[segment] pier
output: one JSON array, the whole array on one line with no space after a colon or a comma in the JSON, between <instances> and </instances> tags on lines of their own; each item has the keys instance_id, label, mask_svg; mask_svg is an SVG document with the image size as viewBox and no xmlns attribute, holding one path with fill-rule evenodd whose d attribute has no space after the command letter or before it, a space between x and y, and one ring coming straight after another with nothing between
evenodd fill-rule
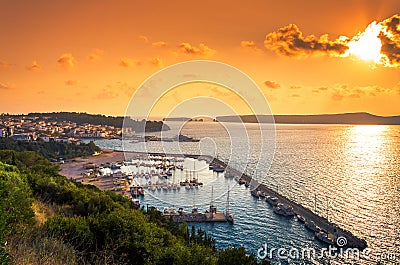
<instances>
[{"instance_id":1,"label":"pier","mask_svg":"<svg viewBox=\"0 0 400 265\"><path fill-rule=\"evenodd\" d=\"M367 242L363 239L357 237L347 230L341 228L336 224L323 217L322 217L300 204L295 202L283 195L263 184L259 184L256 190L261 192L266 196L276 197L280 203L283 203L292 207L295 214L304 217L309 222L313 222L331 237L334 236L335 239L339 237L345 237L347 241L345 247L357 248L361 250L367 248ZM244 173L239 172L237 169L229 167L226 163L217 158L211 156L207 156L188 154L173 154L153 153L149 153L150 155L159 156L169 156L173 157L176 156L204 160L208 163L216 166L230 172L235 178L248 186L252 182L252 177ZM218 222L219 219L208 219L204 217L199 218L197 217L190 217L190 213L188 217L172 217L176 220L183 220L187 222L185 219L189 220L193 218L192 220L199 220L196 222Z\"/></svg>"},{"instance_id":2,"label":"pier","mask_svg":"<svg viewBox=\"0 0 400 265\"><path fill-rule=\"evenodd\" d=\"M309 209L291 200L285 196L275 191L268 187L264 184L260 184L255 190L262 192L265 196L269 196L276 197L280 203L283 203L292 207L296 215L299 215L303 217L308 221L312 221L329 235L334 235L337 237L344 237L347 239L347 243L344 247L349 247L361 249L365 249L367 246L367 242L363 239L361 239L354 235L349 231L341 228L336 224L331 222L325 218L318 215ZM238 181L243 180L247 185L251 183L252 178L246 174L242 173L237 170L233 168L228 167L228 165L222 161L216 158L211 159L211 163L216 164L224 168L238 177Z\"/></svg>"},{"instance_id":3,"label":"pier","mask_svg":"<svg viewBox=\"0 0 400 265\"><path fill-rule=\"evenodd\" d=\"M188 223L193 222L233 222L223 213L219 212L217 213L188 213L178 214L180 213L174 214L165 214L163 215L167 218L173 218L171 219L175 222L181 223L184 222Z\"/></svg>"}]
</instances>

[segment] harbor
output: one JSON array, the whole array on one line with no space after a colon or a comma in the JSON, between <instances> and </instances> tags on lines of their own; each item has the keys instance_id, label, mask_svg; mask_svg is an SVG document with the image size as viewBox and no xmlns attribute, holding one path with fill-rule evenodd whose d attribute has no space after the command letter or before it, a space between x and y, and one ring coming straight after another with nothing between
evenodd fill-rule
<instances>
[{"instance_id":1,"label":"harbor","mask_svg":"<svg viewBox=\"0 0 400 265\"><path fill-rule=\"evenodd\" d=\"M340 237L346 237L346 247L352 247L363 249L367 247L366 241L355 236L349 231L343 229L325 218L318 215L309 209L293 201L263 184L259 184L248 175L240 172L233 168L228 167L222 160L210 156L188 155L153 153L148 154L136 152L128 155L143 161L151 160L164 161L166 165L173 166L176 171L181 173L173 176L163 175L164 170L157 172L153 163L148 170L148 177L146 180L146 175L147 171L142 169L140 165L137 169L144 170L130 173L115 173L111 176L88 176L79 180L96 185L97 180L108 177L111 182L109 186L101 186L105 189L112 190L132 199L139 207L140 203L140 197L145 196L152 196L156 192L171 193L171 196L178 196L181 188L186 192L200 192L202 188L200 185L190 185L192 180L198 178L195 174L195 170L192 167L192 172L185 170L182 166L184 159L194 159L198 161L204 161L208 166L209 170L233 179L247 187L251 196L258 200L263 200L273 208L274 212L279 215L288 216L285 218L297 218L298 221L304 223L304 228L316 233L315 234L315 239L327 244L333 245L337 245L336 240ZM201 211L192 209L180 209L177 211L173 208L164 207L164 210L158 210L167 218L171 218L175 222L193 222L197 223L218 222L233 222L233 216L231 216L228 209L224 212ZM121 158L115 167L123 166L124 163L137 165L137 161L124 161L122 152L117 152ZM157 180L149 176L152 174L158 174ZM83 167L86 163L82 163L80 169L82 172ZM173 177L178 178L172 181ZM141 195L138 190L143 192ZM193 205L197 204L193 201ZM213 206L211 201L210 206Z\"/></svg>"}]
</instances>

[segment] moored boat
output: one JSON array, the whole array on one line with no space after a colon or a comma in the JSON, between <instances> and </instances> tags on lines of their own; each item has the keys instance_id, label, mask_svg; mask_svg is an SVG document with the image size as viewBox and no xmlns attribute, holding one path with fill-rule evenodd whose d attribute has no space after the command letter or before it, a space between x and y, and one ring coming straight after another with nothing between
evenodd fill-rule
<instances>
[{"instance_id":1,"label":"moored boat","mask_svg":"<svg viewBox=\"0 0 400 265\"><path fill-rule=\"evenodd\" d=\"M289 205L281 203L278 203L273 209L273 211L277 214L288 217L294 216L295 214L292 207Z\"/></svg>"},{"instance_id":2,"label":"moored boat","mask_svg":"<svg viewBox=\"0 0 400 265\"><path fill-rule=\"evenodd\" d=\"M315 237L320 241L330 245L334 245L335 243L335 239L333 235L322 231L321 232L317 232L315 233Z\"/></svg>"},{"instance_id":3,"label":"moored boat","mask_svg":"<svg viewBox=\"0 0 400 265\"><path fill-rule=\"evenodd\" d=\"M271 196L267 196L266 198L266 202L272 206L277 206L278 202L278 198Z\"/></svg>"},{"instance_id":4,"label":"moored boat","mask_svg":"<svg viewBox=\"0 0 400 265\"><path fill-rule=\"evenodd\" d=\"M299 214L297 214L297 220L302 223L305 223L306 222L306 218Z\"/></svg>"},{"instance_id":5,"label":"moored boat","mask_svg":"<svg viewBox=\"0 0 400 265\"><path fill-rule=\"evenodd\" d=\"M316 225L313 221L309 221L305 222L305 227L310 230L314 232L319 232L321 231L320 227Z\"/></svg>"}]
</instances>

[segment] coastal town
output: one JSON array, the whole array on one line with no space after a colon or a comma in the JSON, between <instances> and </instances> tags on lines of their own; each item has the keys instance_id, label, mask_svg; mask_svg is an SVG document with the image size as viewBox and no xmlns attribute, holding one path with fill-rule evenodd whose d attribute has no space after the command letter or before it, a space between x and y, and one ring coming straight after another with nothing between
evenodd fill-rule
<instances>
[{"instance_id":1,"label":"coastal town","mask_svg":"<svg viewBox=\"0 0 400 265\"><path fill-rule=\"evenodd\" d=\"M111 125L101 125L88 123L80 124L67 120L59 121L55 121L45 116L20 115L22 116L0 114L0 137L7 137L19 141L35 141L39 138L46 142L52 140L56 141L75 142L79 142L84 138L94 138L117 139L121 138L122 133L122 129Z\"/></svg>"}]
</instances>

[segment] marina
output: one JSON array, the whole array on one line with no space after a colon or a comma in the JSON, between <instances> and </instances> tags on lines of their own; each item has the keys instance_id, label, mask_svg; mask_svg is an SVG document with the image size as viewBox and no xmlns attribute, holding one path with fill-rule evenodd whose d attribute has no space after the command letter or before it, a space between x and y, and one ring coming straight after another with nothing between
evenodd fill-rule
<instances>
[{"instance_id":1,"label":"marina","mask_svg":"<svg viewBox=\"0 0 400 265\"><path fill-rule=\"evenodd\" d=\"M346 247L352 247L362 249L367 247L366 241L355 236L349 231L342 229L337 225L318 215L309 209L289 199L263 184L259 184L248 175L231 168L220 159L209 156L154 153L147 154L138 152L128 154L135 159L107 164L86 166L86 175L92 176L98 174L96 177L101 178L103 174L112 178L116 186L110 189L130 198L139 207L143 207L140 198L156 192L173 192L176 196L183 187L186 192L195 192L203 186L194 168L189 169L184 166L185 159L203 161L208 165L207 169L217 173L236 180L238 184L244 184L250 191L250 195L259 200L263 200L272 207L274 213L287 218L295 217L300 223L304 223L304 228L315 233L314 239L329 245L337 245L336 240L340 237L345 237L347 241ZM209 210L202 212L193 206L191 211L186 212L180 207L178 212L173 208L164 207L164 211L158 210L167 218L171 218L175 222L193 222L197 223L206 222L233 222L233 215L229 213L229 207L223 212L217 212L211 201ZM229 205L229 197L226 204Z\"/></svg>"}]
</instances>

